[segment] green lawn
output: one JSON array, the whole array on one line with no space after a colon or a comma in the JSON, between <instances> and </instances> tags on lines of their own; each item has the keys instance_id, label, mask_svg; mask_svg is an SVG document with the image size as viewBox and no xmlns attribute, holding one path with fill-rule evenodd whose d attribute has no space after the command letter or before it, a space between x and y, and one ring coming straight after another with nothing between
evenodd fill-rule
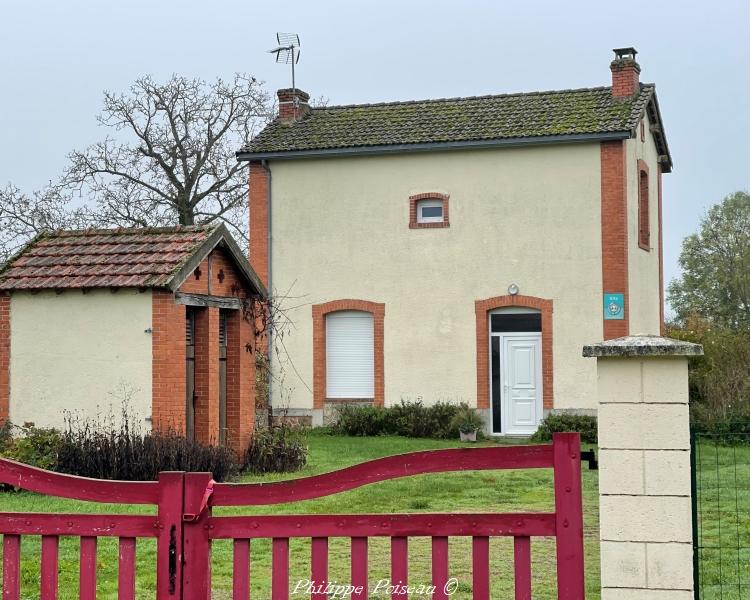
<instances>
[{"instance_id":1,"label":"green lawn","mask_svg":"<svg viewBox=\"0 0 750 600\"><path fill-rule=\"evenodd\" d=\"M287 513L446 512L455 511L476 512L553 511L552 475L550 470L528 470L524 471L468 472L418 476L379 483L322 499L271 507L217 509L214 514ZM379 457L412 451L460 446L460 442L387 437L375 438L350 438L311 434L309 438L310 458L308 466L294 477L318 474ZM587 599L599 598L599 563L597 473L583 469ZM143 507L127 507L55 499L21 492L0 494L2 511L75 512L145 512ZM532 541L533 598L542 600L556 598L554 540L545 538ZM512 540L502 538L491 541L492 595L494 599L513 598ZM460 581L459 590L452 598L461 600L471 598L471 547L469 538L451 538L450 543L450 573ZM78 539L62 538L60 544L60 599L77 598L78 568ZM116 540L101 539L98 547L99 598L116 598L117 566ZM252 599L270 599L270 541L259 540L252 543ZM232 559L230 542L222 540L213 544L213 584L215 600L230 599ZM27 537L23 541L22 598L38 598L39 566L39 537ZM155 543L148 540L138 543L137 598L154 598ZM409 544L410 563L409 582L430 584L430 543L428 538L411 538ZM348 539L333 538L330 542L329 579L344 583L348 582ZM373 538L370 544L370 579L375 580L389 577L389 539ZM309 577L309 540L293 540L290 545L290 579L293 587L297 580ZM268 481L282 479L277 477L245 477L244 481Z\"/></svg>"},{"instance_id":2,"label":"green lawn","mask_svg":"<svg viewBox=\"0 0 750 600\"><path fill-rule=\"evenodd\" d=\"M700 438L696 457L697 469L697 503L699 558L699 586L702 600L750 600L750 446L725 446L714 444L710 438Z\"/></svg>"}]
</instances>

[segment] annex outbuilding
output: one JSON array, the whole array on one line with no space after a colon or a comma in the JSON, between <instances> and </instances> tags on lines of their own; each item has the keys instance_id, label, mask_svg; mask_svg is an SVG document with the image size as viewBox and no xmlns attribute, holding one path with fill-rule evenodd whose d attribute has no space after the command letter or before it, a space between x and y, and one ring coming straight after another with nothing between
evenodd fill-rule
<instances>
[{"instance_id":1,"label":"annex outbuilding","mask_svg":"<svg viewBox=\"0 0 750 600\"><path fill-rule=\"evenodd\" d=\"M145 428L170 429L202 442L227 444L239 451L245 449L254 426L255 378L253 307L266 296L266 289L225 227L220 225L45 232L33 239L0 270L0 421L49 427L63 427L66 412L84 418L120 414L124 408Z\"/></svg>"}]
</instances>

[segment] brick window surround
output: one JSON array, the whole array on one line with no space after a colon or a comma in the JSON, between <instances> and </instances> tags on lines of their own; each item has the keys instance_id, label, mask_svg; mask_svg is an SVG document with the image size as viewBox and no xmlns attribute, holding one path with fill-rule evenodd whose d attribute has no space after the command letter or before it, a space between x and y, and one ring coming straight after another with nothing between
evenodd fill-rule
<instances>
[{"instance_id":1,"label":"brick window surround","mask_svg":"<svg viewBox=\"0 0 750 600\"><path fill-rule=\"evenodd\" d=\"M650 251L650 209L649 186L649 171L648 166L643 160L638 159L637 163L638 171L638 247L644 250Z\"/></svg>"},{"instance_id":2,"label":"brick window surround","mask_svg":"<svg viewBox=\"0 0 750 600\"><path fill-rule=\"evenodd\" d=\"M495 309L506 307L520 307L538 309L541 313L543 405L545 409L553 409L553 301L532 296L514 295L504 295L475 301L476 333L477 409L490 409L489 372L489 328L488 313Z\"/></svg>"},{"instance_id":3,"label":"brick window surround","mask_svg":"<svg viewBox=\"0 0 750 600\"><path fill-rule=\"evenodd\" d=\"M349 299L340 299L312 306L313 332L313 409L324 409L326 397L326 315L333 312L348 310L367 312L373 314L374 330L374 406L384 406L384 322L385 304L363 300Z\"/></svg>"},{"instance_id":4,"label":"brick window surround","mask_svg":"<svg viewBox=\"0 0 750 600\"><path fill-rule=\"evenodd\" d=\"M428 192L409 196L409 229L430 228L445 228L450 226L449 221L449 195L436 192ZM417 221L417 203L422 200L441 200L443 204L443 222L437 222L421 223Z\"/></svg>"}]
</instances>

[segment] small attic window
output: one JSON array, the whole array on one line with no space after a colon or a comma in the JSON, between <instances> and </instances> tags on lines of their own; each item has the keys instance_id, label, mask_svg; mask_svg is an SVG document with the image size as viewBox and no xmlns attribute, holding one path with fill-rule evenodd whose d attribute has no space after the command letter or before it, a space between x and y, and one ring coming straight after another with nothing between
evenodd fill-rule
<instances>
[{"instance_id":1,"label":"small attic window","mask_svg":"<svg viewBox=\"0 0 750 600\"><path fill-rule=\"evenodd\" d=\"M438 223L443 221L443 200L422 200L417 202L417 223Z\"/></svg>"},{"instance_id":2,"label":"small attic window","mask_svg":"<svg viewBox=\"0 0 750 600\"><path fill-rule=\"evenodd\" d=\"M449 226L448 213L448 196L440 193L424 193L410 196L410 213L409 228L437 228Z\"/></svg>"}]
</instances>

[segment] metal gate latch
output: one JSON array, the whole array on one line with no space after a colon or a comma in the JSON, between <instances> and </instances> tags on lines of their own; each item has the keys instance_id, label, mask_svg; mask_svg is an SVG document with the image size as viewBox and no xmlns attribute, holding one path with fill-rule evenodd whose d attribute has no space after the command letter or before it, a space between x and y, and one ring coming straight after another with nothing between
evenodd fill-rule
<instances>
[{"instance_id":1,"label":"metal gate latch","mask_svg":"<svg viewBox=\"0 0 750 600\"><path fill-rule=\"evenodd\" d=\"M207 510L209 502L214 490L215 481L212 478L207 485L197 513L187 513L183 514L183 522L194 522L198 520L203 513Z\"/></svg>"}]
</instances>

